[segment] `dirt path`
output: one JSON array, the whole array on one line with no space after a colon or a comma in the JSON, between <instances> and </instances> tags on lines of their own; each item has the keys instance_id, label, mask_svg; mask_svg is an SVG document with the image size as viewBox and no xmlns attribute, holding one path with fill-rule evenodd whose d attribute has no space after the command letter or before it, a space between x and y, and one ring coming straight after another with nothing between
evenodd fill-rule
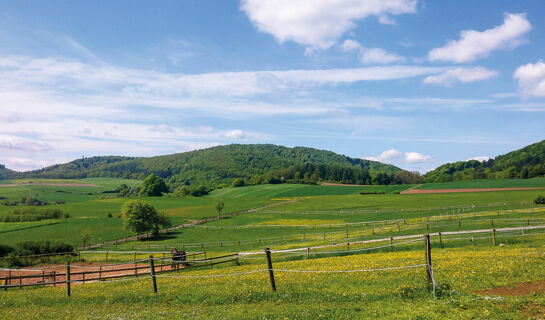
<instances>
[{"instance_id":1,"label":"dirt path","mask_svg":"<svg viewBox=\"0 0 545 320\"><path fill-rule=\"evenodd\" d=\"M456 189L432 189L428 190L412 188L401 192L401 194L427 194L446 193L450 193L473 192L477 192L498 191L504 191L527 190L545 190L545 188L478 188Z\"/></svg>"},{"instance_id":2,"label":"dirt path","mask_svg":"<svg viewBox=\"0 0 545 320\"><path fill-rule=\"evenodd\" d=\"M150 273L150 269L148 264L135 263L121 264L95 263L75 263L71 265L70 280L73 281L72 285L79 284L84 284L83 279L86 282L95 282L109 277L114 278L126 276L143 275ZM49 265L47 266L40 266L25 268L21 268L20 270L0 271L0 278L9 276L12 279L7 283L12 285L23 284L34 284L48 282L66 282L66 265ZM158 271L167 270L170 266L166 266L155 269ZM63 286L66 284L54 284L57 286ZM139 268L135 273L135 266ZM35 276L28 278L23 277ZM131 268L133 270L125 270ZM80 274L84 272L88 274Z\"/></svg>"}]
</instances>

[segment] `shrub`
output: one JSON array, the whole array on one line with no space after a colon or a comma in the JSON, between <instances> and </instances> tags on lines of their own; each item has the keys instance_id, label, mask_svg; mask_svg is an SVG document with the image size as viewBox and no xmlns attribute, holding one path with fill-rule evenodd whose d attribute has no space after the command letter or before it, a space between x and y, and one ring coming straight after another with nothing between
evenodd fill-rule
<instances>
[{"instance_id":1,"label":"shrub","mask_svg":"<svg viewBox=\"0 0 545 320\"><path fill-rule=\"evenodd\" d=\"M14 249L13 247L6 245L4 245L0 244L0 257L3 257L7 255L13 251Z\"/></svg>"},{"instance_id":2,"label":"shrub","mask_svg":"<svg viewBox=\"0 0 545 320\"><path fill-rule=\"evenodd\" d=\"M545 204L545 196L538 196L534 201L535 204Z\"/></svg>"},{"instance_id":3,"label":"shrub","mask_svg":"<svg viewBox=\"0 0 545 320\"><path fill-rule=\"evenodd\" d=\"M64 213L61 209L51 208L44 209L28 208L14 209L10 210L6 216L0 217L0 222L17 222L34 221L38 221L46 219L50 219L69 218L70 216L68 213Z\"/></svg>"},{"instance_id":4,"label":"shrub","mask_svg":"<svg viewBox=\"0 0 545 320\"><path fill-rule=\"evenodd\" d=\"M385 191L381 191L383 190L379 191L360 191L360 195L366 195L381 194L385 194Z\"/></svg>"},{"instance_id":5,"label":"shrub","mask_svg":"<svg viewBox=\"0 0 545 320\"><path fill-rule=\"evenodd\" d=\"M246 185L246 184L243 178L237 178L233 180L232 185L234 187L242 187Z\"/></svg>"}]
</instances>

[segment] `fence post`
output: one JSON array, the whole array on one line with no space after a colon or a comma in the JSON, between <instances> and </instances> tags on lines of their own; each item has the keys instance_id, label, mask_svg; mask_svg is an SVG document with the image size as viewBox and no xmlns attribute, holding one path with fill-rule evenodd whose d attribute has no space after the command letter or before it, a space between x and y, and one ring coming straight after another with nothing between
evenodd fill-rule
<instances>
[{"instance_id":1,"label":"fence post","mask_svg":"<svg viewBox=\"0 0 545 320\"><path fill-rule=\"evenodd\" d=\"M309 258L310 254L310 247L308 247L307 250L307 260Z\"/></svg>"},{"instance_id":2,"label":"fence post","mask_svg":"<svg viewBox=\"0 0 545 320\"><path fill-rule=\"evenodd\" d=\"M393 249L393 237L390 237L390 250L392 253Z\"/></svg>"},{"instance_id":3,"label":"fence post","mask_svg":"<svg viewBox=\"0 0 545 320\"><path fill-rule=\"evenodd\" d=\"M8 278L10 277L6 277L4 281L4 287L5 285L4 290L5 291L7 291L8 287L7 288L8 284Z\"/></svg>"},{"instance_id":4,"label":"fence post","mask_svg":"<svg viewBox=\"0 0 545 320\"><path fill-rule=\"evenodd\" d=\"M108 262L108 251L106 251L105 263L106 262Z\"/></svg>"},{"instance_id":5,"label":"fence post","mask_svg":"<svg viewBox=\"0 0 545 320\"><path fill-rule=\"evenodd\" d=\"M138 275L137 262L134 262L134 274L136 278Z\"/></svg>"},{"instance_id":6,"label":"fence post","mask_svg":"<svg viewBox=\"0 0 545 320\"><path fill-rule=\"evenodd\" d=\"M442 250L443 246L442 237L442 233L440 232L437 234L439 235L440 247Z\"/></svg>"},{"instance_id":7,"label":"fence post","mask_svg":"<svg viewBox=\"0 0 545 320\"><path fill-rule=\"evenodd\" d=\"M134 253L133 262L136 261L136 254L137 254L135 250Z\"/></svg>"},{"instance_id":8,"label":"fence post","mask_svg":"<svg viewBox=\"0 0 545 320\"><path fill-rule=\"evenodd\" d=\"M272 265L271 257L271 253L269 248L265 248L265 251L267 262L269 273L271 286L273 291L276 291L276 288L274 276Z\"/></svg>"},{"instance_id":9,"label":"fence post","mask_svg":"<svg viewBox=\"0 0 545 320\"><path fill-rule=\"evenodd\" d=\"M153 285L154 293L157 293L158 292L157 287L155 272L154 263L153 255L150 255L150 271L152 279Z\"/></svg>"},{"instance_id":10,"label":"fence post","mask_svg":"<svg viewBox=\"0 0 545 320\"><path fill-rule=\"evenodd\" d=\"M426 269L426 270L427 281L430 286L432 283L431 264L431 246L429 233L424 236L425 242L425 255L427 268Z\"/></svg>"},{"instance_id":11,"label":"fence post","mask_svg":"<svg viewBox=\"0 0 545 320\"><path fill-rule=\"evenodd\" d=\"M493 247L494 246L496 246L496 229L492 229Z\"/></svg>"},{"instance_id":12,"label":"fence post","mask_svg":"<svg viewBox=\"0 0 545 320\"><path fill-rule=\"evenodd\" d=\"M42 282L45 283L45 270L42 270Z\"/></svg>"},{"instance_id":13,"label":"fence post","mask_svg":"<svg viewBox=\"0 0 545 320\"><path fill-rule=\"evenodd\" d=\"M56 287L56 271L53 271L53 286Z\"/></svg>"},{"instance_id":14,"label":"fence post","mask_svg":"<svg viewBox=\"0 0 545 320\"><path fill-rule=\"evenodd\" d=\"M457 221L459 222L459 228L461 228L461 220Z\"/></svg>"},{"instance_id":15,"label":"fence post","mask_svg":"<svg viewBox=\"0 0 545 320\"><path fill-rule=\"evenodd\" d=\"M101 281L102 270L102 266L100 266L99 269L99 281Z\"/></svg>"},{"instance_id":16,"label":"fence post","mask_svg":"<svg viewBox=\"0 0 545 320\"><path fill-rule=\"evenodd\" d=\"M71 285L70 276L70 262L67 262L66 269L66 280L67 296L69 297L71 296L71 292L70 283Z\"/></svg>"}]
</instances>

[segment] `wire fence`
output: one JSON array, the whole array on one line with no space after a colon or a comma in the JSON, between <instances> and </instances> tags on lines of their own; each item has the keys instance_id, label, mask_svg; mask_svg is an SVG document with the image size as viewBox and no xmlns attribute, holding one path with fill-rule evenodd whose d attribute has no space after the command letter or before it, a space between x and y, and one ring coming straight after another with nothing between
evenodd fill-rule
<instances>
[{"instance_id":1,"label":"wire fence","mask_svg":"<svg viewBox=\"0 0 545 320\"><path fill-rule=\"evenodd\" d=\"M142 250L156 248L166 248L172 246L176 247L202 249L206 248L237 247L252 245L301 243L305 243L311 241L335 241L342 239L353 241L376 238L378 234L395 233L420 229L424 229L457 227L459 229L466 227L470 224L476 227L487 224L494 226L499 224L516 226L521 225L531 225L542 224L545 222L545 218L504 218L505 215L529 212L538 212L539 209L532 209L529 211L504 211L480 216L475 213L470 215L462 216L447 216L410 219L388 220L382 226L353 229L347 229L342 231L300 233L296 234L247 240L218 241L210 242L165 244L159 245L150 245L143 247L134 246L130 247L114 246L118 249L137 249Z\"/></svg>"},{"instance_id":2,"label":"wire fence","mask_svg":"<svg viewBox=\"0 0 545 320\"><path fill-rule=\"evenodd\" d=\"M174 278L201 279L227 277L238 277L258 273L268 273L272 290L276 291L275 273L343 274L371 272L383 272L424 268L428 284L433 290L433 295L436 299L436 285L431 260L432 237L437 237L443 248L443 241L468 240L460 235L471 235L471 240L475 241L474 235L478 234L478 239L490 239L486 234L491 234L495 246L500 232L502 238L541 235L545 234L545 225L539 226L513 227L492 229L468 230L412 235L369 240L351 244L358 245L372 244L371 247L356 248L350 249L350 242L343 245L348 245L348 250L324 250L325 247L331 249L343 244L301 248L295 248L271 250L267 247L264 252L244 252L218 256L212 258L194 259L183 261L174 261L170 258L155 258L151 256L146 259L137 260L132 262L96 266L59 265L46 268L10 269L0 269L4 275L0 277L1 282L0 289L20 288L35 286L53 286L60 285L65 286L69 297L71 284L94 282L117 281L131 281L148 277L152 279L154 293L158 291L156 278ZM363 269L313 269L273 268L271 254L275 254L278 263L284 255L295 255L310 254L312 248L314 255L329 256L343 254L357 254L367 251L388 249L392 250L397 246L410 246L422 243L423 238L425 246L425 263L421 263L402 265L389 265L382 267ZM267 267L247 271L212 274L187 274L192 270L232 262L239 266L239 259L252 258L256 255L263 255L257 258L266 259ZM65 272L55 272L65 267ZM454 235L454 238L443 238ZM180 274L172 274L175 272L183 272ZM378 243L389 242L384 245Z\"/></svg>"}]
</instances>

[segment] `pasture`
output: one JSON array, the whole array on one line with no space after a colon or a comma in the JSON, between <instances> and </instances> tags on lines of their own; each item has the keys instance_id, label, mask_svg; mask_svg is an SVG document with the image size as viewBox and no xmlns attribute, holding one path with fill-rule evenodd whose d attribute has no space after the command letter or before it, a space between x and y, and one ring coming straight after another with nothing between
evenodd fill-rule
<instances>
[{"instance_id":1,"label":"pasture","mask_svg":"<svg viewBox=\"0 0 545 320\"><path fill-rule=\"evenodd\" d=\"M204 197L184 197L138 198L149 202L169 215L176 225L218 215L213 206L217 198L225 201L224 214L255 208L260 209L164 233L144 240L126 242L80 253L85 261L106 264L165 256L170 247L183 248L190 252L204 251L210 257L239 252L237 263L157 275L158 294L152 293L150 276L122 278L120 282L104 282L73 286L71 298L65 298L65 288L41 287L4 291L0 304L2 317L38 315L43 318L81 318L158 319L170 317L245 319L323 318L448 319L470 318L483 319L492 318L503 319L524 318L541 311L545 301L542 294L535 291L515 296L489 294L484 291L517 283L543 280L545 233L543 229L492 232L484 230L545 225L545 208L531 203L537 196L545 194L545 190L532 190L438 194L396 194L416 186L329 186L284 184L219 189ZM30 222L0 223L0 244L12 244L27 240L51 239L81 245L79 233L83 230L91 230L91 242L98 243L128 236L118 215L124 199L102 191L112 190L124 181L119 179L84 179L77 183L93 184L97 187L25 185L0 189L0 196L16 199L28 194L49 202L66 201L60 208L69 213L71 218ZM406 236L432 233L432 252L435 292L427 284L422 238L403 240ZM263 249L267 246L273 250L272 258L278 290L272 293ZM454 182L434 186L442 188L477 188L463 183ZM514 187L505 181L494 182L482 180L485 187ZM527 182L513 181L514 185L542 186L543 178ZM0 216L13 207L0 206ZM539 285L527 284L539 292L544 292ZM359 194L362 192L384 191L384 194ZM437 232L447 233L439 239Z\"/></svg>"},{"instance_id":2,"label":"pasture","mask_svg":"<svg viewBox=\"0 0 545 320\"><path fill-rule=\"evenodd\" d=\"M216 318L229 319L281 319L290 318L320 319L343 318L421 319L458 319L463 318L486 319L511 319L526 318L540 309L545 302L544 294L509 295L501 296L483 291L512 284L541 280L544 276L542 249L513 246L503 247L433 249L434 277L437 283L436 299L427 287L424 267L401 268L405 266L419 266L424 260L421 242L408 251L374 253L339 257L335 256L294 261L276 262L273 253L273 267L278 270L275 274L277 292L271 290L267 272L262 263L258 263L185 273L173 273L157 277L158 294L153 294L150 277L143 277L127 281L96 283L73 286L71 299L65 296L65 287L3 291L0 303L5 318L21 317L66 319L73 318L161 319L174 317L204 319ZM542 236L531 239L542 246L545 242ZM337 273L344 270L375 270L371 271ZM330 271L321 273L305 272L315 270ZM183 278L188 274L193 278Z\"/></svg>"}]
</instances>

